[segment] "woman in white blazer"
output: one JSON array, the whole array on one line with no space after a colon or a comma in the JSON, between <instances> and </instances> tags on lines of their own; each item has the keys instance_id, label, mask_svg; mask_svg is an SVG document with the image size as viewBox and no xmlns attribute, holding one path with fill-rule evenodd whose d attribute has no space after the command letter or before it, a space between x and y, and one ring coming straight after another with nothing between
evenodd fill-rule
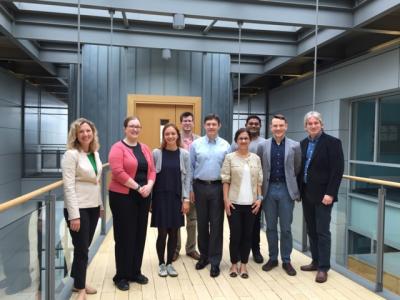
<instances>
[{"instance_id":1,"label":"woman in white blazer","mask_svg":"<svg viewBox=\"0 0 400 300\"><path fill-rule=\"evenodd\" d=\"M70 231L74 248L74 257L71 270L71 277L74 278L74 291L78 292L78 300L86 299L86 294L93 294L97 292L94 288L86 285L86 272L88 261L88 257L89 247L92 241L100 214L100 210L103 210L100 184L102 169L102 164L100 160L98 152L99 146L96 126L90 121L83 118L79 118L71 124L68 136L67 149L64 155L62 163L62 171L64 187L64 215Z\"/></svg>"}]
</instances>

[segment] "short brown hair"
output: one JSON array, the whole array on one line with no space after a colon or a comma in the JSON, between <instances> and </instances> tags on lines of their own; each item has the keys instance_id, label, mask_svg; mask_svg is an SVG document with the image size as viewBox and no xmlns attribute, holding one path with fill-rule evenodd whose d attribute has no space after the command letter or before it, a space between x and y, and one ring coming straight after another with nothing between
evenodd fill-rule
<instances>
[{"instance_id":1,"label":"short brown hair","mask_svg":"<svg viewBox=\"0 0 400 300\"><path fill-rule=\"evenodd\" d=\"M81 124L82 125L86 123L90 126L93 134L93 139L90 144L89 147L89 152L93 153L99 150L100 146L98 136L97 130L94 124L94 123L87 119L83 118L78 118L78 119L74 121L71 123L68 135L67 145L67 149L71 150L72 149L76 149L80 150L81 148L80 144L78 140L78 135Z\"/></svg>"},{"instance_id":2,"label":"short brown hair","mask_svg":"<svg viewBox=\"0 0 400 300\"><path fill-rule=\"evenodd\" d=\"M282 114L276 114L271 118L271 122L272 124L272 119L275 119L284 120L286 124L287 122L287 121L286 117Z\"/></svg>"},{"instance_id":3,"label":"short brown hair","mask_svg":"<svg viewBox=\"0 0 400 300\"><path fill-rule=\"evenodd\" d=\"M165 149L167 144L164 137L165 130L171 127L175 129L177 133L178 139L177 137L176 144L178 148L181 147L181 137L180 132L176 125L172 123L168 123L163 127L162 134L162 138L161 149Z\"/></svg>"},{"instance_id":4,"label":"short brown hair","mask_svg":"<svg viewBox=\"0 0 400 300\"><path fill-rule=\"evenodd\" d=\"M129 122L133 120L138 120L140 123L140 119L136 116L129 116L124 120L123 125L125 129L127 127Z\"/></svg>"}]
</instances>

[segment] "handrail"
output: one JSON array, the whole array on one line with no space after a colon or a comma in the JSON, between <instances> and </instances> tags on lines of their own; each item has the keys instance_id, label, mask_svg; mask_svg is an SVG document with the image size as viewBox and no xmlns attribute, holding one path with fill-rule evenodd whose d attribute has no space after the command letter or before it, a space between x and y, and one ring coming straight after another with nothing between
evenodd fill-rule
<instances>
[{"instance_id":1,"label":"handrail","mask_svg":"<svg viewBox=\"0 0 400 300\"><path fill-rule=\"evenodd\" d=\"M367 183L380 185L398 188L400 188L400 183L398 182L389 181L377 179L362 177L353 176L347 175L343 175L344 180L345 179L348 179L354 181L363 182Z\"/></svg>"},{"instance_id":2,"label":"handrail","mask_svg":"<svg viewBox=\"0 0 400 300\"><path fill-rule=\"evenodd\" d=\"M63 179L58 181L50 184L23 195L20 196L0 204L0 212L6 211L7 210L11 208L22 204L25 203L34 198L50 191L57 188L61 187L63 184ZM109 166L109 163L105 163L104 165L103 163L103 168Z\"/></svg>"},{"instance_id":3,"label":"handrail","mask_svg":"<svg viewBox=\"0 0 400 300\"><path fill-rule=\"evenodd\" d=\"M11 208L17 206L26 202L40 195L62 186L62 180L56 182L43 187L31 192L10 200L0 204L0 213ZM373 184L388 186L398 188L400 188L400 183L396 182L377 179L361 177L347 175L343 175L344 180L345 179ZM109 163L103 164L103 168L109 166Z\"/></svg>"}]
</instances>

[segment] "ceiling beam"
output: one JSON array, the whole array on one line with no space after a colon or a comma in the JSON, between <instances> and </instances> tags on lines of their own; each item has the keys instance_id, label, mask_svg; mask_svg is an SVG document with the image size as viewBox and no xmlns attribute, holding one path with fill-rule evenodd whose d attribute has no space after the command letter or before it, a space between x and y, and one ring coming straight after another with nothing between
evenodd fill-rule
<instances>
[{"instance_id":1,"label":"ceiling beam","mask_svg":"<svg viewBox=\"0 0 400 300\"><path fill-rule=\"evenodd\" d=\"M39 49L35 46L33 42L26 40L21 40L17 38L13 35L14 21L9 18L9 15L4 12L4 8L0 5L0 32L4 35L17 46L23 50L30 58L47 72L52 75L56 76L57 74L56 68L53 64L41 61L39 54ZM66 82L60 78L59 81L66 86Z\"/></svg>"},{"instance_id":2,"label":"ceiling beam","mask_svg":"<svg viewBox=\"0 0 400 300\"><path fill-rule=\"evenodd\" d=\"M188 17L214 20L215 19L229 21L239 21L254 23L283 25L312 27L315 19L315 6L311 4L298 3L294 2L289 3L269 2L242 2L238 1L232 2L220 0L145 0L115 0L111 1L107 0L81 0L80 4L82 8L87 8L105 10L113 9L119 11L171 16L176 13L180 13ZM353 25L353 18L351 9L331 5L327 6L322 5L319 9L319 25L323 28L351 28ZM22 2L61 6L77 7L77 0L23 0Z\"/></svg>"},{"instance_id":3,"label":"ceiling beam","mask_svg":"<svg viewBox=\"0 0 400 300\"><path fill-rule=\"evenodd\" d=\"M185 35L181 34L169 35L162 33L143 33L132 31L114 31L112 40L114 46L162 49L167 48L175 50L232 54L238 54L239 50L239 45L236 39L231 39L215 38L199 33L199 36ZM20 39L33 40L77 43L77 32L75 28L65 25L50 25L27 23L22 24L16 23L13 27L14 36ZM286 56L291 57L296 55L296 45L279 42L260 40L242 40L240 49L242 55L255 55ZM80 34L81 43L85 44L110 45L111 43L110 34L108 28L100 28L82 28Z\"/></svg>"}]
</instances>

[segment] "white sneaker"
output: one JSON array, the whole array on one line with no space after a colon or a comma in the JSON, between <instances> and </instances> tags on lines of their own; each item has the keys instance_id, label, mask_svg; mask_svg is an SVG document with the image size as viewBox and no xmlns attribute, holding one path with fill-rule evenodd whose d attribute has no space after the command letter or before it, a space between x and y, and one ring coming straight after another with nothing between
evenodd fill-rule
<instances>
[{"instance_id":1,"label":"white sneaker","mask_svg":"<svg viewBox=\"0 0 400 300\"><path fill-rule=\"evenodd\" d=\"M173 264L168 264L166 267L167 272L169 276L173 277L177 277L178 275L178 274L172 265Z\"/></svg>"},{"instance_id":2,"label":"white sneaker","mask_svg":"<svg viewBox=\"0 0 400 300\"><path fill-rule=\"evenodd\" d=\"M167 268L165 264L164 263L160 265L159 266L159 270L158 275L161 277L166 277L168 274Z\"/></svg>"}]
</instances>

